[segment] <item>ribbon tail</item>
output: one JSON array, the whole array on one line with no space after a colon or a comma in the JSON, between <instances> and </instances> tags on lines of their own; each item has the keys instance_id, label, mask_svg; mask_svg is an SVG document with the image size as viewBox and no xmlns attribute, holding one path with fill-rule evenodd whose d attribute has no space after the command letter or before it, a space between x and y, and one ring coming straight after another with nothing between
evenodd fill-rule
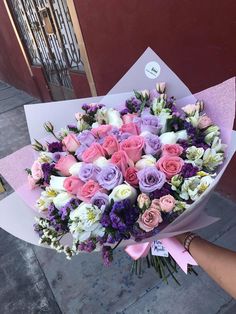
<instances>
[{"instance_id":1,"label":"ribbon tail","mask_svg":"<svg viewBox=\"0 0 236 314\"><path fill-rule=\"evenodd\" d=\"M198 265L196 261L193 258L177 240L173 238L165 238L167 239L162 239L161 241L163 245L166 249L183 271L187 274L188 268L188 264L193 265Z\"/></svg>"},{"instance_id":2,"label":"ribbon tail","mask_svg":"<svg viewBox=\"0 0 236 314\"><path fill-rule=\"evenodd\" d=\"M132 259L137 260L142 257L148 256L147 255L149 251L151 246L151 242L145 242L145 243L130 245L129 245L125 248L125 252L129 255L130 255Z\"/></svg>"}]
</instances>

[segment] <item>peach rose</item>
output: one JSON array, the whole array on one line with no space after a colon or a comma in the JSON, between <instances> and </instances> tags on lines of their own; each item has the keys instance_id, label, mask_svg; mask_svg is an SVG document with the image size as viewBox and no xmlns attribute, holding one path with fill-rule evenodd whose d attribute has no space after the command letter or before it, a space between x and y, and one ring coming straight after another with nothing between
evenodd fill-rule
<instances>
[{"instance_id":1,"label":"peach rose","mask_svg":"<svg viewBox=\"0 0 236 314\"><path fill-rule=\"evenodd\" d=\"M79 189L77 193L77 197L81 200L85 202L90 203L91 198L98 192L104 192L105 190L99 186L99 184L93 180L88 180L85 184L84 183L80 189Z\"/></svg>"},{"instance_id":2,"label":"peach rose","mask_svg":"<svg viewBox=\"0 0 236 314\"><path fill-rule=\"evenodd\" d=\"M166 155L171 156L180 156L183 152L183 147L178 144L166 144L162 146L162 153L164 157Z\"/></svg>"},{"instance_id":3,"label":"peach rose","mask_svg":"<svg viewBox=\"0 0 236 314\"><path fill-rule=\"evenodd\" d=\"M122 142L121 145L121 150L123 150L133 162L136 162L141 159L142 154L142 150L144 146L144 138L140 136L135 135L131 136Z\"/></svg>"},{"instance_id":4,"label":"peach rose","mask_svg":"<svg viewBox=\"0 0 236 314\"><path fill-rule=\"evenodd\" d=\"M172 195L168 194L169 195L162 196L159 200L159 204L162 211L167 212L171 212L175 206L175 202L176 202L174 197Z\"/></svg>"},{"instance_id":5,"label":"peach rose","mask_svg":"<svg viewBox=\"0 0 236 314\"><path fill-rule=\"evenodd\" d=\"M129 133L133 135L137 135L139 134L138 129L136 124L132 122L129 123L121 125L123 126L119 129L124 133Z\"/></svg>"},{"instance_id":6,"label":"peach rose","mask_svg":"<svg viewBox=\"0 0 236 314\"><path fill-rule=\"evenodd\" d=\"M138 171L137 169L133 167L130 167L126 169L125 174L125 180L126 182L134 187L138 187L139 183L139 181L137 175L137 171Z\"/></svg>"},{"instance_id":7,"label":"peach rose","mask_svg":"<svg viewBox=\"0 0 236 314\"><path fill-rule=\"evenodd\" d=\"M201 130L202 129L206 128L213 124L212 120L206 115L202 115L199 119L198 124L198 126Z\"/></svg>"},{"instance_id":8,"label":"peach rose","mask_svg":"<svg viewBox=\"0 0 236 314\"><path fill-rule=\"evenodd\" d=\"M65 147L66 147L67 151L71 152L75 152L78 148L80 146L80 142L77 139L75 134L69 133L71 134L69 134L64 138L62 142Z\"/></svg>"},{"instance_id":9,"label":"peach rose","mask_svg":"<svg viewBox=\"0 0 236 314\"><path fill-rule=\"evenodd\" d=\"M172 177L180 172L184 164L184 162L180 157L176 156L167 156L169 155L161 157L159 160L158 160L156 165L158 169L164 173L166 175L167 179L171 179Z\"/></svg>"},{"instance_id":10,"label":"peach rose","mask_svg":"<svg viewBox=\"0 0 236 314\"><path fill-rule=\"evenodd\" d=\"M92 129L91 131L94 136L100 138L107 136L112 129L112 125L101 125L97 127Z\"/></svg>"},{"instance_id":11,"label":"peach rose","mask_svg":"<svg viewBox=\"0 0 236 314\"><path fill-rule=\"evenodd\" d=\"M83 185L85 183L81 181L78 177L74 176L69 176L71 177L66 178L63 184L63 186L69 194L70 193L76 195Z\"/></svg>"},{"instance_id":12,"label":"peach rose","mask_svg":"<svg viewBox=\"0 0 236 314\"><path fill-rule=\"evenodd\" d=\"M82 157L82 161L89 163L91 163L93 162L100 157L105 156L105 152L102 146L98 143L92 143L92 145L83 152Z\"/></svg>"},{"instance_id":13,"label":"peach rose","mask_svg":"<svg viewBox=\"0 0 236 314\"><path fill-rule=\"evenodd\" d=\"M102 146L108 155L111 155L119 150L119 144L115 136L110 135L106 137L104 142Z\"/></svg>"},{"instance_id":14,"label":"peach rose","mask_svg":"<svg viewBox=\"0 0 236 314\"><path fill-rule=\"evenodd\" d=\"M70 167L76 163L78 163L77 162L76 158L72 155L68 155L66 156L62 156L55 165L55 169L59 170L64 176L69 176L71 175L69 171Z\"/></svg>"},{"instance_id":15,"label":"peach rose","mask_svg":"<svg viewBox=\"0 0 236 314\"><path fill-rule=\"evenodd\" d=\"M31 174L33 179L37 181L38 181L43 178L43 173L42 169L41 164L40 162L36 160L36 162L35 160L31 168Z\"/></svg>"},{"instance_id":16,"label":"peach rose","mask_svg":"<svg viewBox=\"0 0 236 314\"><path fill-rule=\"evenodd\" d=\"M124 117L122 117L124 124L127 124L133 122L133 120L136 116L137 118L137 114L133 113L135 114L131 114L129 113L122 116Z\"/></svg>"},{"instance_id":17,"label":"peach rose","mask_svg":"<svg viewBox=\"0 0 236 314\"><path fill-rule=\"evenodd\" d=\"M125 176L126 170L129 167L133 167L134 165L133 161L131 160L125 152L125 151L120 150L120 151L114 153L111 158L110 160L113 164L117 165L122 172L123 176Z\"/></svg>"},{"instance_id":18,"label":"peach rose","mask_svg":"<svg viewBox=\"0 0 236 314\"><path fill-rule=\"evenodd\" d=\"M161 216L161 212L158 210L149 208L141 215L140 216L138 220L139 227L143 230L147 232L151 231L156 227L163 221Z\"/></svg>"}]
</instances>

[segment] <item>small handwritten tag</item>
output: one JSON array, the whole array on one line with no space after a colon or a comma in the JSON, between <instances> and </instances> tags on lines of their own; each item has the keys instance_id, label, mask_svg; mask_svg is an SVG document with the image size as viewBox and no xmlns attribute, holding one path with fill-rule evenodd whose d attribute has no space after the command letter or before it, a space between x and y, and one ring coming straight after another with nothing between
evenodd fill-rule
<instances>
[{"instance_id":1,"label":"small handwritten tag","mask_svg":"<svg viewBox=\"0 0 236 314\"><path fill-rule=\"evenodd\" d=\"M168 257L169 255L168 251L165 248L160 240L156 240L152 243L151 247L151 251L152 255L157 256Z\"/></svg>"}]
</instances>

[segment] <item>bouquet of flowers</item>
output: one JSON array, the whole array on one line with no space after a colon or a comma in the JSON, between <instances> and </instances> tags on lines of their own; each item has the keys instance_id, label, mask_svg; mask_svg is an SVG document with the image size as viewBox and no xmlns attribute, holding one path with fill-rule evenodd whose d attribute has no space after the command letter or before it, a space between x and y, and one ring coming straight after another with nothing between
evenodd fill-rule
<instances>
[{"instance_id":1,"label":"bouquet of flowers","mask_svg":"<svg viewBox=\"0 0 236 314\"><path fill-rule=\"evenodd\" d=\"M206 191L213 181L218 167L223 163L225 147L220 138L220 129L204 112L204 103L198 100L195 104L189 104L178 110L175 103L175 98L167 96L165 83L157 83L155 90L134 91L134 96L126 100L125 107L119 110L95 103L83 104L82 108L84 112L75 114L76 124L68 125L56 135L51 121L44 124L45 129L54 136L55 140L42 144L37 140L33 146L39 153L31 168L27 170L31 189L39 185L42 190L36 206L43 214L34 226L40 238L40 242L48 245L60 252L65 252L67 259L81 251L91 252L101 248L104 262L107 266L112 260L112 252L121 242L129 239L138 242L157 234L191 206ZM69 233L73 236L73 243L70 247L61 243L63 237Z\"/></svg>"},{"instance_id":2,"label":"bouquet of flowers","mask_svg":"<svg viewBox=\"0 0 236 314\"><path fill-rule=\"evenodd\" d=\"M38 138L33 144L33 149L38 152L32 158L31 147L26 147L0 161L0 171L17 192L9 196L0 203L0 226L9 232L29 242L36 244L39 236L41 244L65 253L68 259L81 252L101 251L105 265L112 263L114 249L119 245L135 260L134 271L140 274L143 258L165 278L163 270L176 271L176 265L172 257L187 274L187 264L196 265L195 261L172 237L183 232L199 229L212 223L218 219L203 214L205 205L235 151L235 145L230 142L235 108L235 83L233 79L195 95L189 95L189 90L153 52L148 50L132 69L123 77L122 81L129 91L131 82L137 86L148 86L149 90L143 90L115 95L109 95L102 99L92 98L82 105L80 100L46 104L29 105L25 107L31 139ZM48 135L47 139L38 127L46 113L51 122L44 123L44 128ZM134 74L143 70L144 65L148 72L149 81L140 75L132 80ZM153 78L150 74L159 74L159 79L167 78L167 83L154 83ZM75 114L76 123L67 125L73 114ZM155 62L150 60L158 60L159 68L152 73ZM163 248L167 250L171 256L162 255ZM116 85L111 92L117 92ZM36 204L37 212L32 210ZM156 252L161 244L161 250Z\"/></svg>"}]
</instances>

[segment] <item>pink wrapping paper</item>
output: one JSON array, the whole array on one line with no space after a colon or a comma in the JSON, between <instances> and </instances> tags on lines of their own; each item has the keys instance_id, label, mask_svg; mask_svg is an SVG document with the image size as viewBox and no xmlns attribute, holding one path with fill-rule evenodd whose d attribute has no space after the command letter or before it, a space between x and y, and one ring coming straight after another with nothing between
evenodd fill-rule
<instances>
[{"instance_id":1,"label":"pink wrapping paper","mask_svg":"<svg viewBox=\"0 0 236 314\"><path fill-rule=\"evenodd\" d=\"M115 105L121 106L125 99L131 95L130 89L147 88L151 89L155 87L156 81L166 81L175 96L176 86L179 98L179 105L193 101L197 98L203 99L206 104L206 111L211 117L222 129L222 137L229 147L227 151L227 158L220 172L211 187L205 194L186 211L157 235L149 240L167 238L191 230L195 230L206 226L218 220L217 218L207 216L204 212L205 206L213 190L218 182L234 153L236 145L236 140L235 131L231 140L232 129L235 113L235 78L232 78L220 84L205 90L193 96L184 84L149 47L144 54L117 84L111 91L116 93L123 92L119 94L110 94L102 98L97 97L85 99L66 101L62 101L54 103L27 105L25 109L29 131L31 138L43 138L46 136L42 126L45 121L49 120L55 125L57 129L73 121L73 117L74 113L80 110L81 106L84 102L93 102L100 101L110 107ZM27 176L25 172L20 170L31 166L34 159L33 151L27 146L13 154L0 160L0 172L17 192L0 201L0 227L20 238L26 241L34 244L38 244L38 238L33 229L35 212L31 209L39 195L40 191L30 191L27 187ZM160 64L160 75L155 80L147 79L144 69L147 63L154 60ZM133 244L135 242L131 240L124 241L123 245Z\"/></svg>"}]
</instances>

